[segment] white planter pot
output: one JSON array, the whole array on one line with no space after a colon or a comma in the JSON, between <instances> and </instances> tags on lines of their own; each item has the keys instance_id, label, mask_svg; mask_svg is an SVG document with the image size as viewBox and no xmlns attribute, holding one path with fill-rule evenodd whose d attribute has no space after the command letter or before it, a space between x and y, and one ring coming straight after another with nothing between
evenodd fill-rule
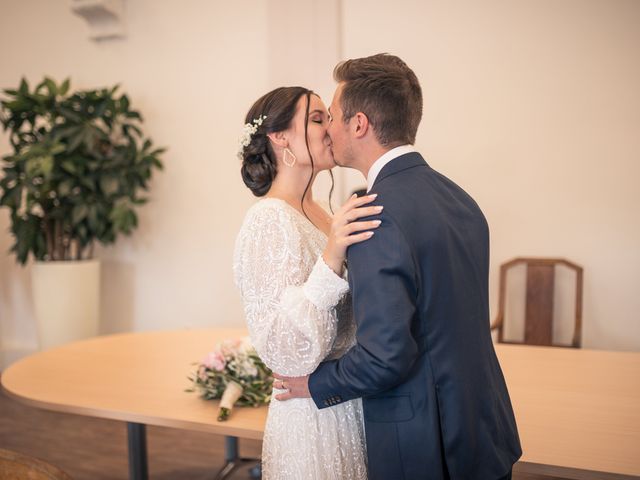
<instances>
[{"instance_id":1,"label":"white planter pot","mask_svg":"<svg viewBox=\"0 0 640 480\"><path fill-rule=\"evenodd\" d=\"M98 335L99 316L100 264L98 260L87 261L71 261L37 262L32 266L32 289L40 346L42 350L77 340Z\"/></svg>"}]
</instances>

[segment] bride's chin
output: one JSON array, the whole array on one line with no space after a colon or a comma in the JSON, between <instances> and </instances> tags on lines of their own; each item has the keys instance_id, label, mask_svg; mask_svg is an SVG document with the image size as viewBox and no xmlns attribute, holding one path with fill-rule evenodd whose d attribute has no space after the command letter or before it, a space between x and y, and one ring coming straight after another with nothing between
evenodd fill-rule
<instances>
[{"instance_id":1,"label":"bride's chin","mask_svg":"<svg viewBox=\"0 0 640 480\"><path fill-rule=\"evenodd\" d=\"M334 164L332 160L331 162L327 162L327 163L323 165L322 170L330 170L337 165Z\"/></svg>"},{"instance_id":2,"label":"bride's chin","mask_svg":"<svg viewBox=\"0 0 640 480\"><path fill-rule=\"evenodd\" d=\"M322 162L318 162L315 164L315 168L318 172L322 171L329 170L336 166L336 165L332 156L328 156L330 157L323 157Z\"/></svg>"},{"instance_id":3,"label":"bride's chin","mask_svg":"<svg viewBox=\"0 0 640 480\"><path fill-rule=\"evenodd\" d=\"M336 167L335 159L333 155L329 155L327 158L327 160L326 164L327 164L329 169L334 167L335 165Z\"/></svg>"}]
</instances>

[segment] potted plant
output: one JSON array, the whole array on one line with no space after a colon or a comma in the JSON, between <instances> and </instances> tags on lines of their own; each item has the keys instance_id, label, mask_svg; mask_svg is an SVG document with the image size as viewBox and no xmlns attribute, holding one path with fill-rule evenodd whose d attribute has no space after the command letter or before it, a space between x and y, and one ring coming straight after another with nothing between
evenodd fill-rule
<instances>
[{"instance_id":1,"label":"potted plant","mask_svg":"<svg viewBox=\"0 0 640 480\"><path fill-rule=\"evenodd\" d=\"M138 225L135 209L147 201L144 195L154 169L162 169L160 157L165 149L153 147L150 139L144 137L140 127L142 120L140 113L132 109L127 94L117 94L118 87L70 92L70 79L59 84L47 77L32 90L24 78L17 89L4 90L6 97L0 102L0 118L4 131L8 131L12 152L2 158L3 176L0 180L0 205L9 208L12 233L15 241L11 249L20 264L25 265L31 256L35 261L32 271L34 306L42 348L98 334L99 288L99 262L94 259L94 246L96 242L106 245L114 243L119 234L129 235Z\"/></svg>"}]
</instances>

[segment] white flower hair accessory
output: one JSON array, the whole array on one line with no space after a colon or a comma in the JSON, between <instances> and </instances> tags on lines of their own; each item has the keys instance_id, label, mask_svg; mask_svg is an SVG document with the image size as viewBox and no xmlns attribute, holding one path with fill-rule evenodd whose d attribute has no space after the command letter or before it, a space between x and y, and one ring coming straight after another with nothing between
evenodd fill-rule
<instances>
[{"instance_id":1,"label":"white flower hair accessory","mask_svg":"<svg viewBox=\"0 0 640 480\"><path fill-rule=\"evenodd\" d=\"M243 152L245 147L248 146L251 141L251 136L254 135L267 117L266 115L260 115L257 119L253 119L251 123L247 123L244 125L242 133L239 139L238 151L237 155L240 160L244 159L243 158Z\"/></svg>"}]
</instances>

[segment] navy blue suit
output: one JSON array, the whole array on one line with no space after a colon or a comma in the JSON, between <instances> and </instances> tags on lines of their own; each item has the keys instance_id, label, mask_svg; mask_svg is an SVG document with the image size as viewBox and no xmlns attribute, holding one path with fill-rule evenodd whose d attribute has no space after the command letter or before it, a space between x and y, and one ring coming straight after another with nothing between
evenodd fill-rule
<instances>
[{"instance_id":1,"label":"navy blue suit","mask_svg":"<svg viewBox=\"0 0 640 480\"><path fill-rule=\"evenodd\" d=\"M429 167L419 153L409 153L394 159L381 170L370 192L379 194L374 204L383 205L382 222L371 239L349 247L347 259L357 333L357 344L340 359L322 363L309 379L309 388L317 407L324 408L358 397L363 399L370 480L439 480L444 479L495 480L506 476L521 454L516 424L506 385L493 346L490 333L488 295L489 237L487 222L475 201L453 182Z\"/></svg>"}]
</instances>

